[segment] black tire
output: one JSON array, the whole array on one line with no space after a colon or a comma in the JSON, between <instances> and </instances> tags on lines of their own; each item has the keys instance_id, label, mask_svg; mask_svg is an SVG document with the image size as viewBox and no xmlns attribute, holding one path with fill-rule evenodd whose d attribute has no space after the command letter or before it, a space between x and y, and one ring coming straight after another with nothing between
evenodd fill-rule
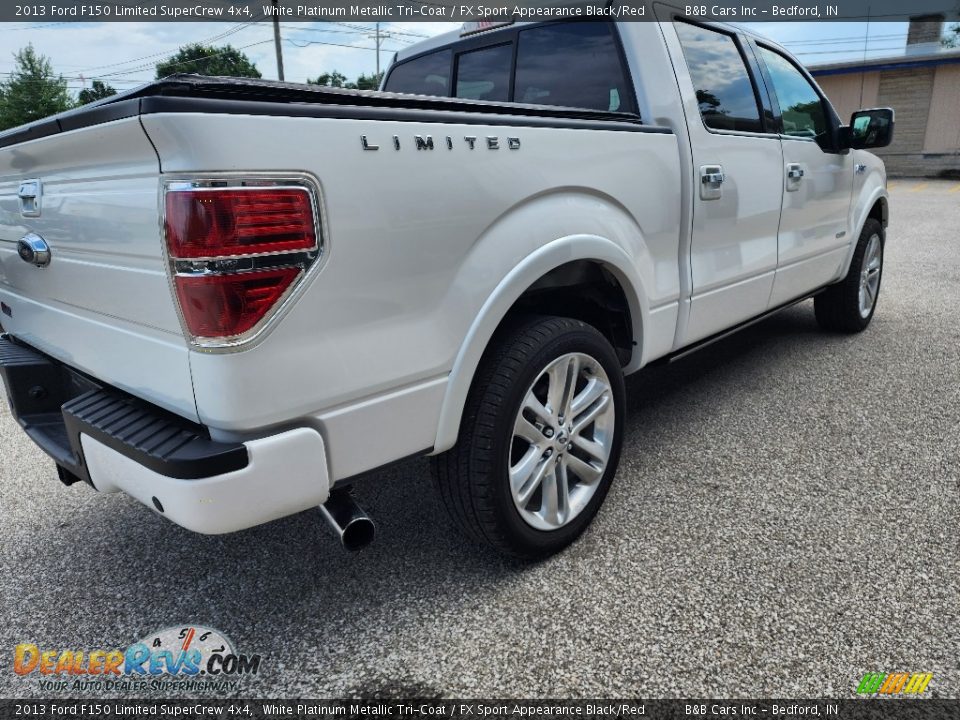
<instances>
[{"instance_id":1,"label":"black tire","mask_svg":"<svg viewBox=\"0 0 960 720\"><path fill-rule=\"evenodd\" d=\"M623 374L614 349L596 329L578 320L556 317L533 317L524 319L497 333L482 359L466 402L456 447L432 459L432 471L442 500L453 521L470 537L508 556L528 560L544 558L561 550L574 541L588 526L604 500L616 471L621 448L625 397ZM511 492L508 472L515 441L513 436L514 422L528 391L551 363L569 353L581 353L589 356L602 367L607 377L614 408L609 457L593 495L580 511L561 528L549 530L536 529L521 517Z\"/></svg>"},{"instance_id":2,"label":"black tire","mask_svg":"<svg viewBox=\"0 0 960 720\"><path fill-rule=\"evenodd\" d=\"M857 333L863 331L870 323L875 312L882 279L883 257L885 234L881 223L871 217L865 223L856 247L847 276L840 282L831 286L815 297L814 304L816 318L822 329L830 331L849 333ZM860 285L870 239L875 236L879 237L880 258L875 295L868 314L864 315L861 311L860 300Z\"/></svg>"}]
</instances>

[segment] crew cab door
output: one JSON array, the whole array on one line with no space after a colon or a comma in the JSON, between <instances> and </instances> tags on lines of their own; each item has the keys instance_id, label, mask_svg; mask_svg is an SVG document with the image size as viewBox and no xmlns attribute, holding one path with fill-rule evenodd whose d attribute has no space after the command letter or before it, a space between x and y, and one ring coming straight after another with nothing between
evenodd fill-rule
<instances>
[{"instance_id":1,"label":"crew cab door","mask_svg":"<svg viewBox=\"0 0 960 720\"><path fill-rule=\"evenodd\" d=\"M757 61L742 37L723 27L698 25L678 18L663 27L684 105L691 149L693 181L693 210L690 258L692 276L689 314L685 332L682 326L677 338L679 346L689 344L759 315L767 309L777 265L777 236L783 190L783 160L780 138L764 107L770 103L762 88Z\"/></svg>"},{"instance_id":2,"label":"crew cab door","mask_svg":"<svg viewBox=\"0 0 960 720\"><path fill-rule=\"evenodd\" d=\"M784 198L778 238L778 267L769 306L775 307L803 295L836 279L845 260L852 237L849 222L853 183L853 157L851 153L834 149L838 119L829 103L806 73L791 58L759 41L754 47L781 132L784 163L783 174Z\"/></svg>"}]
</instances>

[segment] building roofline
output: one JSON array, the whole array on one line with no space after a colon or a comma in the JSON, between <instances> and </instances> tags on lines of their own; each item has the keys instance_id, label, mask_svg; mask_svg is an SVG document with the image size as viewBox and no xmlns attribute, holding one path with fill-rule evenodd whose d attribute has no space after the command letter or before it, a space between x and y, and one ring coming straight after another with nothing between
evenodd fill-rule
<instances>
[{"instance_id":1,"label":"building roofline","mask_svg":"<svg viewBox=\"0 0 960 720\"><path fill-rule=\"evenodd\" d=\"M930 67L960 63L960 51L950 51L919 55L902 55L890 57L870 58L865 61L859 60L808 66L809 71L813 76L818 76L872 72L895 69L905 69L921 67Z\"/></svg>"}]
</instances>

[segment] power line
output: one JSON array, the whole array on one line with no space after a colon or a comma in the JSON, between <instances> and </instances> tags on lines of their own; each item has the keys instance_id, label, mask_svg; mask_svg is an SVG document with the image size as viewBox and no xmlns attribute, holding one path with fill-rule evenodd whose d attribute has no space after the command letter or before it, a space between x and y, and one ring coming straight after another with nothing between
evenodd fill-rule
<instances>
[{"instance_id":1,"label":"power line","mask_svg":"<svg viewBox=\"0 0 960 720\"><path fill-rule=\"evenodd\" d=\"M906 39L906 34L889 34L866 37L865 36L846 38L836 38L824 40L815 40L789 41L781 43L786 46L791 46L800 45L804 46L817 45L827 45L848 44L852 45L861 43L865 40L871 41L889 41L897 39Z\"/></svg>"},{"instance_id":2,"label":"power line","mask_svg":"<svg viewBox=\"0 0 960 720\"><path fill-rule=\"evenodd\" d=\"M349 23L336 21L331 23L340 26L351 28L363 32L374 32L376 28L367 27ZM395 30L391 29L391 32L395 34L416 37L422 39L430 36L412 32Z\"/></svg>"},{"instance_id":3,"label":"power line","mask_svg":"<svg viewBox=\"0 0 960 720\"><path fill-rule=\"evenodd\" d=\"M292 30L297 31L314 32L324 34L330 33L356 36L363 34L360 30L343 30L328 28L301 27L296 25L289 25L281 24L281 27ZM390 40L404 44L413 44L415 41L397 37L393 37L396 33L392 30Z\"/></svg>"},{"instance_id":4,"label":"power line","mask_svg":"<svg viewBox=\"0 0 960 720\"><path fill-rule=\"evenodd\" d=\"M366 50L371 51L376 49L371 46L365 46L351 45L326 41L303 41L300 43L290 38L286 38L285 41L299 48L304 48L313 45L324 45L354 49Z\"/></svg>"},{"instance_id":5,"label":"power line","mask_svg":"<svg viewBox=\"0 0 960 720\"><path fill-rule=\"evenodd\" d=\"M207 55L203 58L196 60L188 60L172 64L171 67L178 67L191 64L197 61L219 56L234 51L242 50L274 41L270 38L235 48L232 48ZM136 72L154 67L154 64L148 64L137 67L129 68L112 73L100 74L100 78L112 77L115 75L122 75L126 72Z\"/></svg>"},{"instance_id":6,"label":"power line","mask_svg":"<svg viewBox=\"0 0 960 720\"><path fill-rule=\"evenodd\" d=\"M174 54L176 50L171 49L132 59L108 64L75 70L77 75L100 75L97 70L121 66L142 61ZM195 41L198 44L205 44L220 41L235 34L256 23L262 13L250 21L245 21L232 26L225 31L212 36ZM107 74L112 77L124 72L135 72L140 68L125 68L115 73Z\"/></svg>"},{"instance_id":7,"label":"power line","mask_svg":"<svg viewBox=\"0 0 960 720\"><path fill-rule=\"evenodd\" d=\"M419 38L424 39L431 37L430 35L425 34L421 33L417 33L406 30L401 30L397 29L397 23L387 23L388 26L394 34L406 35Z\"/></svg>"},{"instance_id":8,"label":"power line","mask_svg":"<svg viewBox=\"0 0 960 720\"><path fill-rule=\"evenodd\" d=\"M794 55L801 56L833 54L846 54L855 55L859 50L855 49L835 50L828 50L816 51L800 52L794 53ZM878 48L871 48L866 51L870 53L877 52L885 52L893 50L899 50L903 47L898 45L899 46L894 46Z\"/></svg>"},{"instance_id":9,"label":"power line","mask_svg":"<svg viewBox=\"0 0 960 720\"><path fill-rule=\"evenodd\" d=\"M42 29L69 24L71 24L68 20L63 22L49 23L36 25L0 28L0 31L6 32L7 31L14 31L25 30Z\"/></svg>"}]
</instances>

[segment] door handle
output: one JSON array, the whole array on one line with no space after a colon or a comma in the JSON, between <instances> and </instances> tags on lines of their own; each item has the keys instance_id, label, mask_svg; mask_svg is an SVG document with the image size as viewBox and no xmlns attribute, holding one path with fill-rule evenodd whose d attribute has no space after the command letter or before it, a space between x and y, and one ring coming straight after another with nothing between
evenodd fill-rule
<instances>
[{"instance_id":1,"label":"door handle","mask_svg":"<svg viewBox=\"0 0 960 720\"><path fill-rule=\"evenodd\" d=\"M19 209L22 216L27 217L38 217L40 214L40 207L42 192L42 185L39 179L22 181L18 190Z\"/></svg>"},{"instance_id":2,"label":"door handle","mask_svg":"<svg viewBox=\"0 0 960 720\"><path fill-rule=\"evenodd\" d=\"M793 192L798 191L805 173L802 167L799 163L790 163L786 165L786 177L785 190L788 192Z\"/></svg>"},{"instance_id":3,"label":"door handle","mask_svg":"<svg viewBox=\"0 0 960 720\"><path fill-rule=\"evenodd\" d=\"M726 179L721 165L705 165L700 167L700 198L703 200L712 200L719 199L722 195L722 185Z\"/></svg>"}]
</instances>

